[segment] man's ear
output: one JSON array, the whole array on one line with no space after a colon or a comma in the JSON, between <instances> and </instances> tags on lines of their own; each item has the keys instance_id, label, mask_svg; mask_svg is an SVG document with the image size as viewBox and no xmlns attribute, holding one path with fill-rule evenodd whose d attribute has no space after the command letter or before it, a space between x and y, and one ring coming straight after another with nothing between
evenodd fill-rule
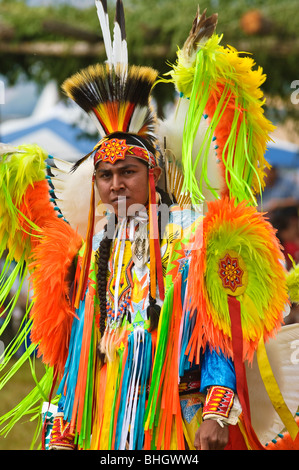
<instances>
[{"instance_id":1,"label":"man's ear","mask_svg":"<svg viewBox=\"0 0 299 470\"><path fill-rule=\"evenodd\" d=\"M157 185L158 182L160 178L162 170L160 167L154 167L153 169L153 173L155 185Z\"/></svg>"}]
</instances>

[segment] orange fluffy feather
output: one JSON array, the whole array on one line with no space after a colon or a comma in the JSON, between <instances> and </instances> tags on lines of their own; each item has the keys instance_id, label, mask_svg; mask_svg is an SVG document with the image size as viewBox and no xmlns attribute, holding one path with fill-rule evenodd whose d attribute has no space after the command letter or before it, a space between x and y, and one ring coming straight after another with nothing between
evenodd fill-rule
<instances>
[{"instance_id":1,"label":"orange fluffy feather","mask_svg":"<svg viewBox=\"0 0 299 470\"><path fill-rule=\"evenodd\" d=\"M236 205L235 201L225 198L208 204L208 212L203 221L203 226L198 228L202 231L203 246L201 250L194 250L189 272L189 279L197 279L190 285L191 311L198 312L194 329L189 344L188 352L190 356L190 360L197 357L201 348L205 348L208 337L210 346L216 349L220 348L225 354L232 356L230 321L224 314L225 307L221 313L215 308L214 301L217 295L217 272L215 273L213 286L211 278L207 286L207 273L209 256L215 257L214 249L220 249L221 244L216 241L222 240L224 230L227 235L226 242L230 240L231 247L224 245L222 250L235 249L242 256L247 255L246 260L250 265L249 286L246 291L253 295L253 282L259 290L262 285L268 288L262 293L258 290L256 295L263 295L263 311L259 313L259 317L252 312L242 319L244 359L251 361L261 335L263 336L265 341L276 334L283 322L283 311L288 301L285 270L281 263L283 256L273 228L255 208L246 206L245 202ZM255 278L257 271L261 277L258 283ZM263 267L265 273L260 272ZM213 242L213 248L209 245ZM218 256L222 255L218 251Z\"/></svg>"},{"instance_id":2,"label":"orange fluffy feather","mask_svg":"<svg viewBox=\"0 0 299 470\"><path fill-rule=\"evenodd\" d=\"M49 365L54 366L61 372L66 359L74 311L69 300L70 283L68 278L71 265L82 244L82 238L64 221L58 218L53 206L49 199L48 186L47 181L40 181L29 187L24 196L20 208L22 213L39 227L40 231L31 230L31 239L32 251L30 257L29 271L32 273L30 278L34 293L33 297L34 303L31 313L33 324L31 332L31 340L38 345L38 354L43 357L43 361ZM20 215L20 222L26 231L30 228L27 220ZM24 233L24 237L29 236Z\"/></svg>"}]
</instances>

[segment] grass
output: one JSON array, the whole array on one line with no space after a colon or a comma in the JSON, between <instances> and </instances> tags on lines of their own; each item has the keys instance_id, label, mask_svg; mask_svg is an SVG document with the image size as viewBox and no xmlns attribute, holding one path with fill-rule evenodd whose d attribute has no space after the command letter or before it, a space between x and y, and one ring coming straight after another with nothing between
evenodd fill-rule
<instances>
[{"instance_id":1,"label":"grass","mask_svg":"<svg viewBox=\"0 0 299 470\"><path fill-rule=\"evenodd\" d=\"M35 384L31 374L29 363L26 362L9 382L4 387L0 392L0 417L12 409L34 388ZM11 431L6 436L0 435L0 450L30 450L30 448L37 424L38 421L30 422L30 418L25 417L17 423ZM42 377L44 369L41 361L36 360L36 373L38 378ZM14 365L12 361L9 365L10 366Z\"/></svg>"}]
</instances>

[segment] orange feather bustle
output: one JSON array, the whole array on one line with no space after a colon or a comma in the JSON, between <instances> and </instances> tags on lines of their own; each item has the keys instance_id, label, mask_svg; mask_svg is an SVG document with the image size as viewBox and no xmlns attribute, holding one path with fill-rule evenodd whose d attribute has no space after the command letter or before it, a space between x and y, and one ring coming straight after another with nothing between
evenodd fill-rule
<instances>
[{"instance_id":1,"label":"orange feather bustle","mask_svg":"<svg viewBox=\"0 0 299 470\"><path fill-rule=\"evenodd\" d=\"M45 224L50 220L57 219L57 215L54 210L54 205L49 200L49 186L47 180L43 180L33 184L32 186L29 186L24 194L19 207L20 212L19 217L19 223L22 229L24 239L30 236L31 246L33 249L40 241L42 234L42 230ZM38 227L34 229L27 220L32 222Z\"/></svg>"},{"instance_id":2,"label":"orange feather bustle","mask_svg":"<svg viewBox=\"0 0 299 470\"><path fill-rule=\"evenodd\" d=\"M31 313L33 323L31 334L32 341L38 345L38 355L43 357L43 362L61 371L66 361L72 322L74 313L69 300L70 288L68 276L71 265L82 244L82 238L64 221L58 218L53 206L49 200L48 185L47 181L40 181L27 189L20 206L20 211L40 228L31 236L32 244L32 252L28 267L31 273L30 279L34 292L33 297L34 303ZM23 226L24 230L28 232L29 225L25 218L20 215L20 222ZM25 231L23 236L27 236Z\"/></svg>"},{"instance_id":3,"label":"orange feather bustle","mask_svg":"<svg viewBox=\"0 0 299 470\"><path fill-rule=\"evenodd\" d=\"M218 305L215 309L215 302L219 302L222 286L216 270L211 272L210 258L216 259L214 250L219 249L218 256L221 256L220 248L225 251L231 249L239 252L248 268L248 285L245 293L254 304L254 295L263 296L263 310L255 313L251 311L242 318L243 340L243 359L251 362L259 340L262 334L265 341L276 334L283 322L283 314L285 307L288 303L288 297L286 285L286 273L282 263L283 257L278 240L275 235L275 230L254 207L246 206L245 202L238 204L232 199L225 198L208 204L208 211L201 227L203 244L201 250L194 250L189 272L189 278L197 281L190 283L191 312L197 312L196 323L187 350L190 361L199 358L200 349L206 347L208 337L210 347L221 350L227 355L233 357L232 349L230 320L225 314L227 307ZM256 281L257 271L260 276L260 282ZM243 295L238 299L243 303ZM218 312L220 306L223 312ZM208 268L210 278L207 277ZM222 241L225 234L225 242ZM259 290L264 288L263 293Z\"/></svg>"}]
</instances>

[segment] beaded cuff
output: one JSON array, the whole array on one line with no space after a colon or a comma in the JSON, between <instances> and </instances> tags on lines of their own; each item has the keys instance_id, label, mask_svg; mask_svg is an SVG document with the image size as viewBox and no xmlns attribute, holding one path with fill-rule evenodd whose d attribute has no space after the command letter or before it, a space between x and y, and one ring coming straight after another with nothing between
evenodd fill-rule
<instances>
[{"instance_id":1,"label":"beaded cuff","mask_svg":"<svg viewBox=\"0 0 299 470\"><path fill-rule=\"evenodd\" d=\"M211 386L206 397L205 404L203 408L202 416L204 420L209 415L213 415L213 417L228 418L231 409L233 404L234 398L234 392L230 389L220 386Z\"/></svg>"},{"instance_id":2,"label":"beaded cuff","mask_svg":"<svg viewBox=\"0 0 299 470\"><path fill-rule=\"evenodd\" d=\"M70 432L70 424L63 419L63 413L58 413L54 419L52 431L49 446L49 450L75 450L76 446L74 442L75 434Z\"/></svg>"}]
</instances>

